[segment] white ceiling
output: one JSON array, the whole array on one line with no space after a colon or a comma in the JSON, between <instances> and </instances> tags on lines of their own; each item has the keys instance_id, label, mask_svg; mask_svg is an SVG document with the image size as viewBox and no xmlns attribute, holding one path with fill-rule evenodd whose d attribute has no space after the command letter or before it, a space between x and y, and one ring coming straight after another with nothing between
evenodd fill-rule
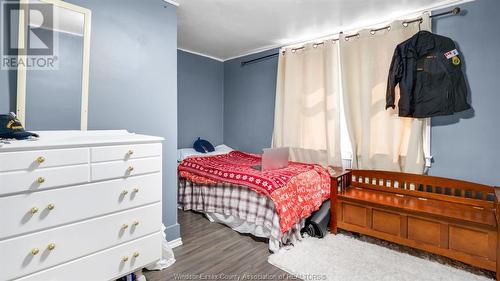
<instances>
[{"instance_id":1,"label":"white ceiling","mask_svg":"<svg viewBox=\"0 0 500 281\"><path fill-rule=\"evenodd\" d=\"M361 27L372 25L424 10L448 5L464 1L456 0L174 0L180 4L178 11L178 47L184 50L201 54L221 60L225 60L251 53L336 33L342 30L348 31Z\"/></svg>"}]
</instances>

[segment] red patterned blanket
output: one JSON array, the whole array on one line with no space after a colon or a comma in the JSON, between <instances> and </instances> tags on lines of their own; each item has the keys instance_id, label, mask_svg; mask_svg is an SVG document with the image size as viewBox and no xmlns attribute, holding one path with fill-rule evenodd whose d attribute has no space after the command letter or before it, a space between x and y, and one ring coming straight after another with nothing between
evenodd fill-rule
<instances>
[{"instance_id":1,"label":"red patterned blanket","mask_svg":"<svg viewBox=\"0 0 500 281\"><path fill-rule=\"evenodd\" d=\"M245 186L272 199L280 219L280 226L282 233L286 231L301 219L306 217L319 208L324 201L330 197L330 177L328 171L318 165L291 162L287 168L267 171L259 171L251 167L261 164L261 156L237 151L226 154L208 157L190 157L184 160L179 166L180 175L194 182L204 184L225 182Z\"/></svg>"}]
</instances>

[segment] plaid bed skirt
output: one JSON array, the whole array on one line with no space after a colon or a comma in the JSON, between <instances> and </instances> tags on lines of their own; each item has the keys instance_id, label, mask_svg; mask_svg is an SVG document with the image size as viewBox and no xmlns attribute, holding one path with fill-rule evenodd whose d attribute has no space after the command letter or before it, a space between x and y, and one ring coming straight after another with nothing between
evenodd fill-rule
<instances>
[{"instance_id":1,"label":"plaid bed skirt","mask_svg":"<svg viewBox=\"0 0 500 281\"><path fill-rule=\"evenodd\" d=\"M280 231L279 217L275 209L273 201L269 198L263 195L259 194L244 186L236 185L228 183L208 184L200 184L192 182L183 178L179 178L178 185L178 203L184 211L190 210L207 213L216 213L235 217L257 226L264 227L270 231L270 240L278 241L281 246L293 244L297 240L301 240L300 230L304 227L305 219L301 220L284 233Z\"/></svg>"}]
</instances>

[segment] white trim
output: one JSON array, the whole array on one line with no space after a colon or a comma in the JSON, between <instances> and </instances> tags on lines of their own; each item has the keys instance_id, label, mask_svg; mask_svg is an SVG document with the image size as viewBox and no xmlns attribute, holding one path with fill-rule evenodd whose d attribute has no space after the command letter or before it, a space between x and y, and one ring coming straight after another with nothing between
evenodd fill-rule
<instances>
[{"instance_id":1,"label":"white trim","mask_svg":"<svg viewBox=\"0 0 500 281\"><path fill-rule=\"evenodd\" d=\"M179 50L196 55L201 56L215 60L222 62L224 62L224 60L220 58L215 57L201 53L189 50L182 48L176 48Z\"/></svg>"},{"instance_id":2,"label":"white trim","mask_svg":"<svg viewBox=\"0 0 500 281\"><path fill-rule=\"evenodd\" d=\"M176 2L171 0L164 0L164 1L177 7L181 6L179 4L179 3Z\"/></svg>"},{"instance_id":3,"label":"white trim","mask_svg":"<svg viewBox=\"0 0 500 281\"><path fill-rule=\"evenodd\" d=\"M424 120L424 124L423 145L423 149L425 160L425 173L427 173L429 169L430 169L432 165L432 161L433 157L431 153L431 118L427 118L425 119Z\"/></svg>"},{"instance_id":4,"label":"white trim","mask_svg":"<svg viewBox=\"0 0 500 281\"><path fill-rule=\"evenodd\" d=\"M181 238L177 238L177 239L170 241L168 241L168 244L172 249L177 247L183 245L182 239Z\"/></svg>"},{"instance_id":5,"label":"white trim","mask_svg":"<svg viewBox=\"0 0 500 281\"><path fill-rule=\"evenodd\" d=\"M438 4L430 5L410 13L406 13L375 23L367 25L361 26L356 26L341 28L344 33L348 33L374 26L385 24L392 21L399 19L404 19L410 16L421 13L426 12L431 12L435 10L443 9L448 7L458 5L469 2L473 2L477 0L448 0L442 2ZM222 61L226 61L270 50L277 48L292 46L305 43L316 40L334 37L338 36L340 29L338 32L326 34L322 36L317 36L306 39L298 40L291 40L285 43L281 44L268 45L268 46L256 48L242 53L238 55L222 59Z\"/></svg>"},{"instance_id":6,"label":"white trim","mask_svg":"<svg viewBox=\"0 0 500 281\"><path fill-rule=\"evenodd\" d=\"M67 31L60 29L55 28L51 29L47 29L46 27L42 26L37 28L46 30L53 31L60 33L63 33L72 35L82 37L85 35L73 32ZM30 24L29 24L30 26L32 25Z\"/></svg>"},{"instance_id":7,"label":"white trim","mask_svg":"<svg viewBox=\"0 0 500 281\"><path fill-rule=\"evenodd\" d=\"M285 45L281 44L275 44L273 45L269 45L265 47L257 48L247 52L243 53L240 55L233 56L228 58L226 58L222 61L227 61L243 57L251 55L256 54L274 49L283 47Z\"/></svg>"},{"instance_id":8,"label":"white trim","mask_svg":"<svg viewBox=\"0 0 500 281\"><path fill-rule=\"evenodd\" d=\"M26 127L25 120L26 86L26 68L24 64L19 64L17 68L17 91L16 110L16 114L19 121ZM26 33L24 28L26 19L24 13L19 13L18 40L18 47L25 46ZM26 48L22 48L18 53L18 60L26 61ZM28 4L28 0L20 0L19 4L22 9Z\"/></svg>"},{"instance_id":9,"label":"white trim","mask_svg":"<svg viewBox=\"0 0 500 281\"><path fill-rule=\"evenodd\" d=\"M90 10L88 9L81 8L84 15L84 27L83 38L84 42L83 51L82 77L82 89L81 112L81 130L86 131L88 128L88 99L89 91L90 69L90 52L91 46L90 42L91 32L91 20L92 14Z\"/></svg>"}]
</instances>

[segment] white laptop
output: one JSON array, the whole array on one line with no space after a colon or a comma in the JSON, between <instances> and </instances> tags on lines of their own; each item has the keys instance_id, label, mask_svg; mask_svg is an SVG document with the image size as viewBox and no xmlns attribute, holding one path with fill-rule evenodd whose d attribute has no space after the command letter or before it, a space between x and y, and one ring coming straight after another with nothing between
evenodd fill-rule
<instances>
[{"instance_id":1,"label":"white laptop","mask_svg":"<svg viewBox=\"0 0 500 281\"><path fill-rule=\"evenodd\" d=\"M263 149L262 161L261 165L253 166L254 169L262 171L280 169L288 167L289 161L289 150L288 146L283 148L269 148Z\"/></svg>"}]
</instances>

